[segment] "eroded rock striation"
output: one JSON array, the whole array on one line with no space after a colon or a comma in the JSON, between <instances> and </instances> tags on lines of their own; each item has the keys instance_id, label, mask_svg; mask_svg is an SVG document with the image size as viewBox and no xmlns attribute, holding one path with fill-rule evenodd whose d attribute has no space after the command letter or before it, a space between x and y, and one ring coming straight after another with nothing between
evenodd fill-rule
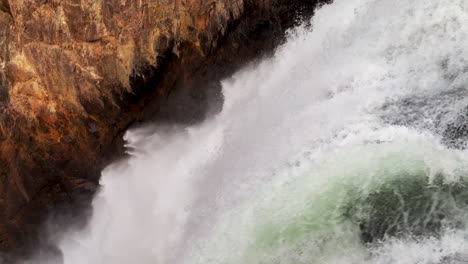
<instances>
[{"instance_id":1,"label":"eroded rock striation","mask_svg":"<svg viewBox=\"0 0 468 264\"><path fill-rule=\"evenodd\" d=\"M222 77L228 74L243 62L273 48L288 26L292 25L298 12L310 13L317 1L313 0L0 0L0 247L2 251L14 249L36 240L39 225L51 211L83 208L88 205L97 187L101 169L121 152L121 135L132 123L157 113L158 118L186 122L202 117L206 110L208 97L219 94L219 89L205 81Z\"/></svg>"}]
</instances>

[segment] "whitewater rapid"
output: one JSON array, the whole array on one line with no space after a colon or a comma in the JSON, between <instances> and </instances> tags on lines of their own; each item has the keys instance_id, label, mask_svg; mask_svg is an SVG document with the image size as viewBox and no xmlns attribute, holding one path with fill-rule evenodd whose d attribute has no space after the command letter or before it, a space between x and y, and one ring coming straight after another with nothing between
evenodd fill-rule
<instances>
[{"instance_id":1,"label":"whitewater rapid","mask_svg":"<svg viewBox=\"0 0 468 264\"><path fill-rule=\"evenodd\" d=\"M185 127L166 124L150 125L129 131L125 137L131 158L107 168L102 175L102 190L93 201L93 216L85 230L73 230L59 236L57 244L62 252L64 264L175 264L327 263L403 263L468 263L468 159L463 140L449 140L444 133L468 108L468 0L337 0L317 10L310 27L300 26L290 31L286 43L279 47L273 57L249 66L223 82L224 105L222 111L196 126Z\"/></svg>"}]
</instances>

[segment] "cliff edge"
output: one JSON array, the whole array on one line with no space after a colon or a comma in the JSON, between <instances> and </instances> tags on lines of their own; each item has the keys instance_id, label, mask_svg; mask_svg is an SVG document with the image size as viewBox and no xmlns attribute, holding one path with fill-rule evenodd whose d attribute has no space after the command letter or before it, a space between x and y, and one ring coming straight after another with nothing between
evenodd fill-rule
<instances>
[{"instance_id":1,"label":"cliff edge","mask_svg":"<svg viewBox=\"0 0 468 264\"><path fill-rule=\"evenodd\" d=\"M122 133L134 122L153 115L176 122L190 122L203 117L209 96L219 96L219 90L208 85L206 80L224 76L247 60L273 49L283 35L286 28L292 25L298 13L311 13L317 1L313 0L0 0L0 209L0 251L10 251L36 240L39 226L51 211L84 208L89 204L97 188L101 169L122 151ZM170 100L178 94L183 94L180 100Z\"/></svg>"}]
</instances>

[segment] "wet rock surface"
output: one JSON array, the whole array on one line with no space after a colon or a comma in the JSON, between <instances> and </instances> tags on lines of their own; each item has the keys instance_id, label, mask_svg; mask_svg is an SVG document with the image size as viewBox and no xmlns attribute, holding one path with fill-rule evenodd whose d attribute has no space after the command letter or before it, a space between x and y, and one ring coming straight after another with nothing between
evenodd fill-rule
<instances>
[{"instance_id":1,"label":"wet rock surface","mask_svg":"<svg viewBox=\"0 0 468 264\"><path fill-rule=\"evenodd\" d=\"M281 42L285 29L294 24L298 15L309 16L316 5L317 0L193 0L136 1L130 0L50 0L0 0L0 209L0 251L11 251L37 244L41 226L47 215L56 214L74 218L84 214L98 186L100 172L106 164L123 155L122 135L127 128L136 122L150 118L165 122L192 123L202 119L208 111L221 105L220 85L215 80L225 77L247 61L266 54ZM216 99L215 107L207 103Z\"/></svg>"}]
</instances>

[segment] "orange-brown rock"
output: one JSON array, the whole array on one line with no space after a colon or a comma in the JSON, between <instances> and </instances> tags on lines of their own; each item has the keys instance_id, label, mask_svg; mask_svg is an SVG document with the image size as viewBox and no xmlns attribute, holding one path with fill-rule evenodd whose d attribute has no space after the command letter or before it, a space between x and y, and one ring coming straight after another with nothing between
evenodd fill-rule
<instances>
[{"instance_id":1,"label":"orange-brown rock","mask_svg":"<svg viewBox=\"0 0 468 264\"><path fill-rule=\"evenodd\" d=\"M97 187L101 169L121 151L121 134L134 122L157 113L158 117L175 121L186 121L203 116L209 92L217 95L217 89L204 84L207 79L222 77L244 61L272 48L286 27L291 24L298 10L310 11L316 1L312 0L0 0L0 250L10 250L34 241L40 224L48 213L55 210L86 207ZM181 100L170 100L180 94Z\"/></svg>"}]
</instances>

